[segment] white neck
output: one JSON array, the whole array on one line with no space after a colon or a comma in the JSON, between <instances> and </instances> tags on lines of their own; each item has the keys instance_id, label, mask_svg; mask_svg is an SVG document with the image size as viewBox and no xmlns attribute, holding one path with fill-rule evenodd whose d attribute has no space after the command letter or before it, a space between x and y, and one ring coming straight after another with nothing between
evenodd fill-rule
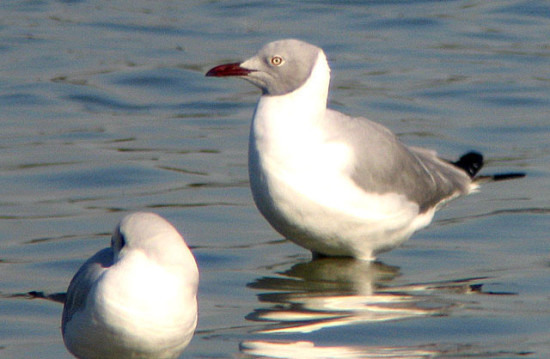
<instances>
[{"instance_id":1,"label":"white neck","mask_svg":"<svg viewBox=\"0 0 550 359\"><path fill-rule=\"evenodd\" d=\"M321 52L318 57L309 78L301 87L290 93L278 96L271 96L265 95L261 97L257 105L251 129L251 144L255 145L260 153L283 156L300 153L300 148L306 147L308 143L320 140L321 133L318 129L325 116L330 78L330 70L325 55Z\"/></svg>"}]
</instances>

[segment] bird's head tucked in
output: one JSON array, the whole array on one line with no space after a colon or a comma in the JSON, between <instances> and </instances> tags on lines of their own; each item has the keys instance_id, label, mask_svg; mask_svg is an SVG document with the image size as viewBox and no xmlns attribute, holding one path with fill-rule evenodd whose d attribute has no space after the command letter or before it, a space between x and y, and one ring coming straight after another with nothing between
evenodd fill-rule
<instances>
[{"instance_id":1,"label":"bird's head tucked in","mask_svg":"<svg viewBox=\"0 0 550 359\"><path fill-rule=\"evenodd\" d=\"M302 86L309 78L315 66L319 60L326 61L323 51L318 47L299 40L291 39L286 39L269 43L262 48L255 56L241 63L233 63L216 66L207 72L205 76L218 77L236 76L245 79L260 88L264 95L278 96L292 92ZM322 59L318 59L321 55Z\"/></svg>"},{"instance_id":2,"label":"bird's head tucked in","mask_svg":"<svg viewBox=\"0 0 550 359\"><path fill-rule=\"evenodd\" d=\"M149 258L160 263L168 264L195 263L188 254L188 250L184 250L186 244L184 240L175 228L167 221L163 218L153 213L139 212L141 213L134 213L125 217L116 228L111 239L111 245L116 262L126 255L127 250L138 250L143 253L147 254ZM165 248L170 246L179 250L166 251Z\"/></svg>"}]
</instances>

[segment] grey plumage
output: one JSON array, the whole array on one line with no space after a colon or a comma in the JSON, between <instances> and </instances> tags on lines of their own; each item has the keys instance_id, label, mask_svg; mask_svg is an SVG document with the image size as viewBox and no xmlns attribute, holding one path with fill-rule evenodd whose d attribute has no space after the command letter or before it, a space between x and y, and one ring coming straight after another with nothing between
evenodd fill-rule
<instances>
[{"instance_id":1,"label":"grey plumage","mask_svg":"<svg viewBox=\"0 0 550 359\"><path fill-rule=\"evenodd\" d=\"M310 75L318 55L321 50L316 46L294 39L275 41L268 44L261 49L255 57L241 64L227 64L238 66L242 69L248 70L244 79L259 87L264 95L269 95L274 96L283 95L291 92L303 85ZM216 71L211 71L205 75L217 77ZM273 63L278 58L284 62L278 64ZM244 73L237 73L232 76L240 76ZM301 56L294 56L292 55L300 52ZM220 76L227 76L226 73Z\"/></svg>"},{"instance_id":2,"label":"grey plumage","mask_svg":"<svg viewBox=\"0 0 550 359\"><path fill-rule=\"evenodd\" d=\"M440 159L434 151L406 146L387 128L379 124L361 117L353 118L332 110L327 110L325 123L326 133L330 134L330 140L337 141L346 141L354 151L355 161L355 167L351 176L355 183L368 192L383 194L388 193L398 193L419 205L421 213L443 201L460 194L468 193L471 183L471 179L463 170L444 160Z\"/></svg>"},{"instance_id":3,"label":"grey plumage","mask_svg":"<svg viewBox=\"0 0 550 359\"><path fill-rule=\"evenodd\" d=\"M70 321L73 315L80 310L84 309L87 297L92 287L107 268L113 265L114 255L112 248L104 248L87 260L79 269L71 281L68 288L62 315L62 332L64 335L67 322Z\"/></svg>"}]
</instances>

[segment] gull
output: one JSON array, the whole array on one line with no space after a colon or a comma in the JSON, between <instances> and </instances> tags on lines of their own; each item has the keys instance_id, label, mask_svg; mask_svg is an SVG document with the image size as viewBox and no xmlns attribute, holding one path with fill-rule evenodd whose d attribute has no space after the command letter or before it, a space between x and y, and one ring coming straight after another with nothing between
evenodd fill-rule
<instances>
[{"instance_id":1,"label":"gull","mask_svg":"<svg viewBox=\"0 0 550 359\"><path fill-rule=\"evenodd\" d=\"M349 256L365 260L374 260L377 254L397 247L411 236L414 232L430 223L436 210L447 201L475 190L483 177L475 177L483 163L483 157L477 152L466 153L456 163L439 158L435 151L404 145L388 128L362 117L352 117L327 108L330 74L330 70L325 54L321 48L296 39L286 39L268 43L253 57L243 62L220 65L209 70L205 76L221 77L232 76L244 79L260 88L262 92L254 113L250 131L248 160L250 185L256 206L272 227L289 240L313 252L314 256ZM510 174L499 179L522 175Z\"/></svg>"},{"instance_id":2,"label":"gull","mask_svg":"<svg viewBox=\"0 0 550 359\"><path fill-rule=\"evenodd\" d=\"M153 213L137 212L124 217L115 230L111 240L111 247L99 251L83 264L70 282L62 315L62 332L65 345L72 354L80 359L133 358L177 358L188 344L192 337L197 323L197 291L199 275L195 260L181 235L167 220Z\"/></svg>"}]
</instances>

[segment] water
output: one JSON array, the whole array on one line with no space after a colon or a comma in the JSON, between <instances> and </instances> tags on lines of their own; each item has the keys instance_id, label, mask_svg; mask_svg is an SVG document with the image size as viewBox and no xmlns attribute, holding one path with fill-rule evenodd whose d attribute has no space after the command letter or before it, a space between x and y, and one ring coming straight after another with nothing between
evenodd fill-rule
<instances>
[{"instance_id":1,"label":"water","mask_svg":"<svg viewBox=\"0 0 550 359\"><path fill-rule=\"evenodd\" d=\"M174 223L192 246L201 270L199 327L183 358L370 358L375 357L410 358L453 357L543 358L550 356L549 164L550 46L550 6L544 1L367 1L333 2L98 1L7 0L0 5L0 54L1 58L0 117L0 356L4 358L69 358L59 331L62 306L58 302L30 298L29 292L57 293L65 291L71 277L86 258L109 244L109 234L122 215L135 210L154 210ZM204 78L204 72L214 65L251 56L264 42L292 36L323 46L332 66L331 107L347 113L366 116L386 124L409 144L430 147L451 158L473 148L486 154L485 174L519 169L528 173L526 179L484 186L480 193L456 201L437 214L433 224L371 266L349 260L310 261L308 252L280 238L259 215L249 194L246 163L248 125L259 92L245 82Z\"/></svg>"}]
</instances>

